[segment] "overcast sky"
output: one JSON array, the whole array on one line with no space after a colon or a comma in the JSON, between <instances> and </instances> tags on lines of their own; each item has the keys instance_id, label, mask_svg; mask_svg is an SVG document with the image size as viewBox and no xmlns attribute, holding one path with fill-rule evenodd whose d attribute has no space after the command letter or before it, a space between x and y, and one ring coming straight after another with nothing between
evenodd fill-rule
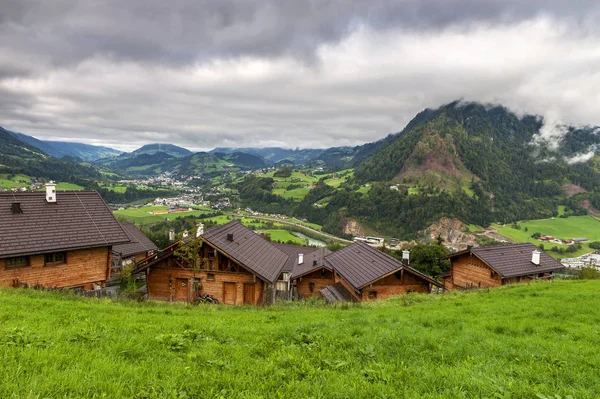
<instances>
[{"instance_id":1,"label":"overcast sky","mask_svg":"<svg viewBox=\"0 0 600 399\"><path fill-rule=\"evenodd\" d=\"M600 124L600 1L476 0L367 0L345 1L259 0L247 1L109 0L61 1L0 0L0 126L44 139L76 141L130 150L151 142L174 143L197 151L222 146L274 146L314 148L365 143L401 130L416 113L457 99L504 104L515 111L541 114L553 123Z\"/></svg>"}]
</instances>

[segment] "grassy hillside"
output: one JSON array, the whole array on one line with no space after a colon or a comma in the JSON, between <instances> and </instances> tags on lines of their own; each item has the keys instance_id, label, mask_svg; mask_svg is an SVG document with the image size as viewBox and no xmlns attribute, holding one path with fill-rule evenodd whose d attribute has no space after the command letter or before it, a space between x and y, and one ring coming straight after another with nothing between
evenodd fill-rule
<instances>
[{"instance_id":1,"label":"grassy hillside","mask_svg":"<svg viewBox=\"0 0 600 399\"><path fill-rule=\"evenodd\" d=\"M544 243L536 239L530 238L533 233L538 232L544 235L550 235L558 238L569 239L581 237L585 237L591 240L587 243L582 243L582 249L574 253L561 255L550 252L548 253L560 257L572 257L593 251L588 245L589 242L600 241L600 221L591 216L573 216L566 218L560 218L535 220L519 222L520 229L515 229L509 224L502 226L493 223L492 227L496 228L499 234L517 242L531 242L537 245L543 243L547 251L554 246L567 249L567 245L559 245L551 243Z\"/></svg>"},{"instance_id":2,"label":"grassy hillside","mask_svg":"<svg viewBox=\"0 0 600 399\"><path fill-rule=\"evenodd\" d=\"M388 398L523 398L550 397L597 398L600 382L594 372L600 365L598 356L600 309L596 304L600 281L557 282L515 286L487 291L430 296L411 295L386 302L334 308L312 303L283 305L258 309L251 307L193 306L84 299L64 294L5 289L0 291L0 397L7 398L266 398L345 398L349 397Z\"/></svg>"}]
</instances>

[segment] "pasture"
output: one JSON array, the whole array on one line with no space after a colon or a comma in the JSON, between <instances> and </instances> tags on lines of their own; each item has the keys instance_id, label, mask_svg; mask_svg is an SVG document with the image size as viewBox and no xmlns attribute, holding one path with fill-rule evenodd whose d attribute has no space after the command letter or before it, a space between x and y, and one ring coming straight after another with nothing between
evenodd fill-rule
<instances>
[{"instance_id":1,"label":"pasture","mask_svg":"<svg viewBox=\"0 0 600 399\"><path fill-rule=\"evenodd\" d=\"M383 302L338 306L325 305L319 301L284 303L259 309L251 306L191 305L81 298L65 293L10 289L0 289L0 397L5 398L302 398L564 398L597 399L600 383L594 372L600 367L598 354L600 309L597 305L598 280L537 283L471 292L456 292L440 295L412 294Z\"/></svg>"},{"instance_id":2,"label":"pasture","mask_svg":"<svg viewBox=\"0 0 600 399\"><path fill-rule=\"evenodd\" d=\"M496 228L499 234L508 238L516 242L531 242L538 245L543 243L545 248L550 255L558 257L572 257L593 251L588 245L589 242L600 241L600 221L591 216L572 216L567 218L560 218L524 221L518 223L521 229L515 229L509 224L504 225L492 224L492 227ZM567 245L561 245L550 243L545 243L530 236L536 232L538 232L544 235L549 235L563 239L568 239L585 237L589 239L588 243L582 243L582 249L574 253L562 255L548 251L548 250L554 246L567 249Z\"/></svg>"}]
</instances>

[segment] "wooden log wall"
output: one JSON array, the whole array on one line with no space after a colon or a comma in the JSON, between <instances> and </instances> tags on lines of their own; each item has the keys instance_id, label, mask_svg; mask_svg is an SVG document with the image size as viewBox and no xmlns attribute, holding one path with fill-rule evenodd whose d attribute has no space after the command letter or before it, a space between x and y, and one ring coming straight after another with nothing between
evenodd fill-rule
<instances>
[{"instance_id":1,"label":"wooden log wall","mask_svg":"<svg viewBox=\"0 0 600 399\"><path fill-rule=\"evenodd\" d=\"M0 285L11 286L17 281L31 286L38 285L48 287L83 287L90 290L92 283L103 285L110 273L111 261L111 247L102 247L100 248L66 251L66 263L52 266L45 266L45 255L34 255L29 257L29 266L14 268L7 268L7 259L0 259Z\"/></svg>"},{"instance_id":2,"label":"wooden log wall","mask_svg":"<svg viewBox=\"0 0 600 399\"><path fill-rule=\"evenodd\" d=\"M221 303L225 303L225 284L230 283L235 284L235 296L232 304L240 305L244 304L244 294L245 284L249 284L254 286L254 296L250 302L255 305L261 303L264 283L249 272L235 272L203 271L195 272L191 270L159 268L155 267L151 267L148 273L147 278L148 295L150 299L173 301L189 301L193 299L194 276L198 280L201 287L199 294L202 295L207 294L218 300ZM178 294L177 279L186 279L188 290L184 298ZM209 274L214 277L214 280L209 280ZM171 279L171 285L168 284Z\"/></svg>"},{"instance_id":3,"label":"wooden log wall","mask_svg":"<svg viewBox=\"0 0 600 399\"><path fill-rule=\"evenodd\" d=\"M446 287L449 289L460 288L464 289L475 288L481 288L494 287L502 285L502 278L498 275L492 277L493 270L477 257L470 254L464 254L453 259L452 258L451 275L451 285Z\"/></svg>"},{"instance_id":4,"label":"wooden log wall","mask_svg":"<svg viewBox=\"0 0 600 399\"><path fill-rule=\"evenodd\" d=\"M334 284L334 279L333 272L326 269L321 269L309 274L302 277L296 280L296 287L298 295L304 298L317 297L321 297L320 290L321 290L330 285ZM313 283L313 289L311 292L310 287ZM320 271L325 270L324 274Z\"/></svg>"},{"instance_id":5,"label":"wooden log wall","mask_svg":"<svg viewBox=\"0 0 600 399\"><path fill-rule=\"evenodd\" d=\"M405 270L403 273L398 273L390 275L373 283L371 286L364 288L361 292L361 300L365 301L380 300L392 297L406 294L410 292L426 293L430 292L429 287L429 282ZM372 292L376 293L374 298L371 298Z\"/></svg>"}]
</instances>

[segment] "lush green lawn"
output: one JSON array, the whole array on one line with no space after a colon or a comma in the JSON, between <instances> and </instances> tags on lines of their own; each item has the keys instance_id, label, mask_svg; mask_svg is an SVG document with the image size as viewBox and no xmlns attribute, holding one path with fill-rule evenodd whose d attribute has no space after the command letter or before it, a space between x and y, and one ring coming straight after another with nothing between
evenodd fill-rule
<instances>
[{"instance_id":1,"label":"lush green lawn","mask_svg":"<svg viewBox=\"0 0 600 399\"><path fill-rule=\"evenodd\" d=\"M569 239L581 237L585 237L592 241L600 241L600 222L596 219L590 216L572 216L568 218L561 218L537 220L519 222L520 229L513 229L509 223L504 226L495 224L491 226L497 229L499 234L518 242L531 242L538 245L544 242L531 238L532 233L538 232L544 235L550 235L558 238ZM592 251L586 243L583 243L583 248L577 252L572 254L557 255L552 252L548 252L549 254L563 257L570 257L577 256ZM544 243L545 249L547 250L554 246L566 248L568 247L551 243Z\"/></svg>"},{"instance_id":2,"label":"lush green lawn","mask_svg":"<svg viewBox=\"0 0 600 399\"><path fill-rule=\"evenodd\" d=\"M578 399L597 398L600 390L598 347L600 343L600 308L597 303L600 281L570 281L516 286L471 293L456 293L434 296L413 294L381 303L331 307L312 302L262 308L123 302L79 298L64 294L5 289L0 292L0 398L440 398L565 398L569 395Z\"/></svg>"}]
</instances>

